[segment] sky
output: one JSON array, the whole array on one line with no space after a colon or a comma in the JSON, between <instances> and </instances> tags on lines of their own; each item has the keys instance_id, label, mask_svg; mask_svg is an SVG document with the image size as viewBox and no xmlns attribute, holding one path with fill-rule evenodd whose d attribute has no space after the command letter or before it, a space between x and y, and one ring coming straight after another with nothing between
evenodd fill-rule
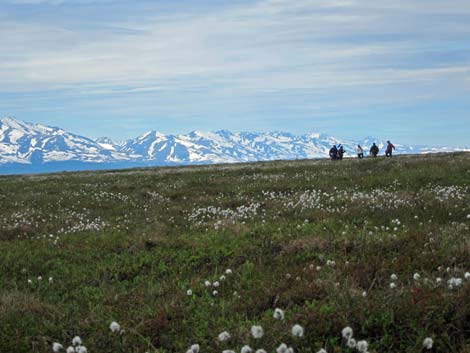
<instances>
[{"instance_id":1,"label":"sky","mask_svg":"<svg viewBox=\"0 0 470 353\"><path fill-rule=\"evenodd\" d=\"M21 120L61 127L72 132L92 137L107 136L116 139L133 138L151 129L166 133L184 133L194 130L270 131L281 130L295 133L322 132L341 138L356 139L372 136L400 143L458 146L470 146L470 0L401 0L387 1L365 0L82 0L0 0L0 116L12 116Z\"/></svg>"}]
</instances>

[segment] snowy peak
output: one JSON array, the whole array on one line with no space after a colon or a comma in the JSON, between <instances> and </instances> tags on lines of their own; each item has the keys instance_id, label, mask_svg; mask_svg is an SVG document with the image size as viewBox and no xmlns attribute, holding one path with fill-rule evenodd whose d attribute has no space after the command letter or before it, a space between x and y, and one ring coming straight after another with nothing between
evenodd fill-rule
<instances>
[{"instance_id":1,"label":"snowy peak","mask_svg":"<svg viewBox=\"0 0 470 353\"><path fill-rule=\"evenodd\" d=\"M186 134L164 134L154 130L123 142L118 142L106 137L102 137L94 140L68 132L63 129L20 121L10 117L0 119L0 163L4 169L13 164L39 166L54 163L74 162L89 164L91 169L98 164L111 166L193 164L230 163L267 160L320 158L328 157L328 152L332 145L342 144L346 151L346 156L355 156L357 145L360 144L366 152L374 142L378 145L382 154L386 142L372 137L367 137L359 141L343 140L321 133L308 133L298 135L283 131L261 132L232 132L224 129L212 132L192 131ZM406 146L395 142L396 153L426 153L444 151L455 151L460 149L419 146Z\"/></svg>"},{"instance_id":2,"label":"snowy peak","mask_svg":"<svg viewBox=\"0 0 470 353\"><path fill-rule=\"evenodd\" d=\"M0 163L17 163L28 164L67 161L96 162L96 163L127 159L125 155L105 149L97 143L90 139L85 137L66 132L63 129L25 122L20 121L10 117L0 119Z\"/></svg>"}]
</instances>

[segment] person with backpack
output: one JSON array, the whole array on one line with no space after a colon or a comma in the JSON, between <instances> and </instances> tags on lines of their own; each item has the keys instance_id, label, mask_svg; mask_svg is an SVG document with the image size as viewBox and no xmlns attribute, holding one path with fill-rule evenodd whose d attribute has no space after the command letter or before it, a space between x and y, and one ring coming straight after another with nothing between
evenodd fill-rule
<instances>
[{"instance_id":1,"label":"person with backpack","mask_svg":"<svg viewBox=\"0 0 470 353\"><path fill-rule=\"evenodd\" d=\"M370 149L370 155L374 158L376 158L379 152L379 148L378 147L374 142Z\"/></svg>"},{"instance_id":2,"label":"person with backpack","mask_svg":"<svg viewBox=\"0 0 470 353\"><path fill-rule=\"evenodd\" d=\"M357 151L358 159L362 159L363 157L363 149L358 143L357 147Z\"/></svg>"},{"instance_id":3,"label":"person with backpack","mask_svg":"<svg viewBox=\"0 0 470 353\"><path fill-rule=\"evenodd\" d=\"M338 150L338 159L341 160L343 159L343 156L345 152L344 148L340 143Z\"/></svg>"},{"instance_id":4,"label":"person with backpack","mask_svg":"<svg viewBox=\"0 0 470 353\"><path fill-rule=\"evenodd\" d=\"M329 155L331 160L336 160L337 158L338 150L335 144L331 149L330 148Z\"/></svg>"},{"instance_id":5,"label":"person with backpack","mask_svg":"<svg viewBox=\"0 0 470 353\"><path fill-rule=\"evenodd\" d=\"M387 141L386 156L387 157L392 157L392 150L395 150L395 146L389 141Z\"/></svg>"}]
</instances>

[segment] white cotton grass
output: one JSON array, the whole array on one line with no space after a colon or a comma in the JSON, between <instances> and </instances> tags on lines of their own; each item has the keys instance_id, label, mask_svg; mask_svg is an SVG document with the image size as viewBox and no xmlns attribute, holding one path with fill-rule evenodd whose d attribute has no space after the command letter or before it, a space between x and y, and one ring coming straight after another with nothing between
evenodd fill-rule
<instances>
[{"instance_id":1,"label":"white cotton grass","mask_svg":"<svg viewBox=\"0 0 470 353\"><path fill-rule=\"evenodd\" d=\"M187 296L192 296L193 295L193 291L190 289L189 288L186 292Z\"/></svg>"},{"instance_id":2,"label":"white cotton grass","mask_svg":"<svg viewBox=\"0 0 470 353\"><path fill-rule=\"evenodd\" d=\"M75 336L72 340L72 344L73 346L77 346L82 344L82 340L79 336Z\"/></svg>"},{"instance_id":3,"label":"white cotton grass","mask_svg":"<svg viewBox=\"0 0 470 353\"><path fill-rule=\"evenodd\" d=\"M257 351L256 349L256 353L267 353L266 350L262 349L258 349Z\"/></svg>"},{"instance_id":4,"label":"white cotton grass","mask_svg":"<svg viewBox=\"0 0 470 353\"><path fill-rule=\"evenodd\" d=\"M390 278L392 281L396 281L398 278L396 274L392 274L390 277Z\"/></svg>"},{"instance_id":5,"label":"white cotton grass","mask_svg":"<svg viewBox=\"0 0 470 353\"><path fill-rule=\"evenodd\" d=\"M351 339L353 336L353 329L350 327L348 326L344 328L343 329L341 333L342 333L342 337L347 340Z\"/></svg>"},{"instance_id":6,"label":"white cotton grass","mask_svg":"<svg viewBox=\"0 0 470 353\"><path fill-rule=\"evenodd\" d=\"M253 337L253 338L258 339L263 337L264 333L264 331L262 327L258 325L253 325L251 328L251 333Z\"/></svg>"},{"instance_id":7,"label":"white cotton grass","mask_svg":"<svg viewBox=\"0 0 470 353\"><path fill-rule=\"evenodd\" d=\"M297 324L293 326L291 331L293 336L296 337L303 337L304 335L304 329L301 325Z\"/></svg>"},{"instance_id":8,"label":"white cotton grass","mask_svg":"<svg viewBox=\"0 0 470 353\"><path fill-rule=\"evenodd\" d=\"M321 348L318 352L317 350L317 353L327 353L327 351L326 350L322 348L322 350Z\"/></svg>"},{"instance_id":9,"label":"white cotton grass","mask_svg":"<svg viewBox=\"0 0 470 353\"><path fill-rule=\"evenodd\" d=\"M72 340L72 346L68 346L65 351L67 353L87 353L88 351L86 347L82 344L82 340L79 336L75 336ZM57 342L53 343L52 348L53 352L56 353L60 352L63 348L62 344L61 344Z\"/></svg>"},{"instance_id":10,"label":"white cotton grass","mask_svg":"<svg viewBox=\"0 0 470 353\"><path fill-rule=\"evenodd\" d=\"M218 339L221 343L222 342L229 340L231 337L231 335L226 331L223 332L218 335Z\"/></svg>"},{"instance_id":11,"label":"white cotton grass","mask_svg":"<svg viewBox=\"0 0 470 353\"><path fill-rule=\"evenodd\" d=\"M390 288L393 289L395 289L397 286L395 282L391 282L390 284Z\"/></svg>"},{"instance_id":12,"label":"white cotton grass","mask_svg":"<svg viewBox=\"0 0 470 353\"><path fill-rule=\"evenodd\" d=\"M121 331L121 327L117 322L113 321L113 323L112 321L109 327L110 329L113 333L120 333Z\"/></svg>"},{"instance_id":13,"label":"white cotton grass","mask_svg":"<svg viewBox=\"0 0 470 353\"><path fill-rule=\"evenodd\" d=\"M451 291L453 289L461 286L463 282L461 278L452 277L447 281L448 287Z\"/></svg>"},{"instance_id":14,"label":"white cotton grass","mask_svg":"<svg viewBox=\"0 0 470 353\"><path fill-rule=\"evenodd\" d=\"M212 284L210 281L206 280L204 283L205 287L209 287L213 285Z\"/></svg>"},{"instance_id":15,"label":"white cotton grass","mask_svg":"<svg viewBox=\"0 0 470 353\"><path fill-rule=\"evenodd\" d=\"M423 347L429 350L432 349L433 345L433 339L429 337L428 337L423 340Z\"/></svg>"},{"instance_id":16,"label":"white cotton grass","mask_svg":"<svg viewBox=\"0 0 470 353\"><path fill-rule=\"evenodd\" d=\"M346 345L350 348L352 349L356 348L357 343L355 339L353 338L352 338L348 340L347 341Z\"/></svg>"},{"instance_id":17,"label":"white cotton grass","mask_svg":"<svg viewBox=\"0 0 470 353\"><path fill-rule=\"evenodd\" d=\"M58 353L59 352L63 349L63 345L57 342L54 342L52 345L52 349L54 353Z\"/></svg>"},{"instance_id":18,"label":"white cotton grass","mask_svg":"<svg viewBox=\"0 0 470 353\"><path fill-rule=\"evenodd\" d=\"M362 340L357 342L356 347L357 350L362 353L367 353L368 351L368 342L364 340Z\"/></svg>"},{"instance_id":19,"label":"white cotton grass","mask_svg":"<svg viewBox=\"0 0 470 353\"><path fill-rule=\"evenodd\" d=\"M235 351L231 350L223 350L222 353L235 353Z\"/></svg>"},{"instance_id":20,"label":"white cotton grass","mask_svg":"<svg viewBox=\"0 0 470 353\"><path fill-rule=\"evenodd\" d=\"M465 272L464 277L466 280L470 280L470 272Z\"/></svg>"},{"instance_id":21,"label":"white cotton grass","mask_svg":"<svg viewBox=\"0 0 470 353\"><path fill-rule=\"evenodd\" d=\"M253 350L250 346L246 345L242 347L240 353L252 353L253 351Z\"/></svg>"},{"instance_id":22,"label":"white cotton grass","mask_svg":"<svg viewBox=\"0 0 470 353\"><path fill-rule=\"evenodd\" d=\"M413 278L415 281L419 281L421 277L419 273L415 273L413 274Z\"/></svg>"},{"instance_id":23,"label":"white cotton grass","mask_svg":"<svg viewBox=\"0 0 470 353\"><path fill-rule=\"evenodd\" d=\"M277 353L287 353L288 351L288 346L286 344L282 343L277 347L276 352Z\"/></svg>"},{"instance_id":24,"label":"white cotton grass","mask_svg":"<svg viewBox=\"0 0 470 353\"><path fill-rule=\"evenodd\" d=\"M283 310L279 308L276 308L274 311L273 318L277 320L284 320L285 315Z\"/></svg>"},{"instance_id":25,"label":"white cotton grass","mask_svg":"<svg viewBox=\"0 0 470 353\"><path fill-rule=\"evenodd\" d=\"M227 269L225 272L226 275L230 275L234 272L230 269Z\"/></svg>"},{"instance_id":26,"label":"white cotton grass","mask_svg":"<svg viewBox=\"0 0 470 353\"><path fill-rule=\"evenodd\" d=\"M194 344L190 346L186 353L198 353L200 352L200 348L199 344Z\"/></svg>"}]
</instances>

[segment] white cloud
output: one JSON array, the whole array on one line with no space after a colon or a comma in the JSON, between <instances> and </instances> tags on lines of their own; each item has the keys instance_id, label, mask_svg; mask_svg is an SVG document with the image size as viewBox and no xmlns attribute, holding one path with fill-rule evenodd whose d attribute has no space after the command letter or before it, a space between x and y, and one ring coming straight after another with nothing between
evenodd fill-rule
<instances>
[{"instance_id":1,"label":"white cloud","mask_svg":"<svg viewBox=\"0 0 470 353\"><path fill-rule=\"evenodd\" d=\"M232 94L262 91L369 85L403 84L416 81L431 82L444 78L457 82L464 80L470 64L432 61L426 54L431 50L446 52L449 43L461 42L464 35L470 35L470 28L452 18L446 19L439 16L443 13L462 16L470 13L470 2L454 0L445 3L435 0L428 0L425 7L420 0L385 2L358 0L268 0L255 3L214 10L204 14L197 11L152 17L149 21L147 13L144 22L138 17L129 18L128 23L98 22L95 29L82 28L37 21L33 18L18 21L12 20L0 24L0 47L9 49L0 55L0 92L43 90L78 86L77 93L102 94L162 90L176 90L197 84L215 87L228 87ZM15 3L30 3L66 4L73 2L66 0L16 0ZM121 31L113 32L113 28L128 28L128 33ZM418 65L409 65L411 55ZM126 89L113 89L117 85ZM93 0L79 0L89 3Z\"/></svg>"}]
</instances>

